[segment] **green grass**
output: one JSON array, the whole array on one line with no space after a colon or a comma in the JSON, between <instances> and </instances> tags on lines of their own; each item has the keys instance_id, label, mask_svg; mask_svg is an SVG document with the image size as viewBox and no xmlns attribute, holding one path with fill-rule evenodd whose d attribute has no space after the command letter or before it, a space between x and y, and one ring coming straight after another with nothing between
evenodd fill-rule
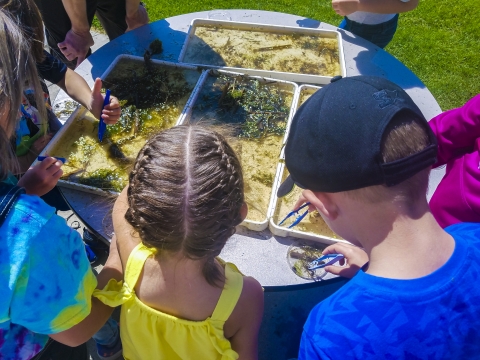
<instances>
[{"instance_id":1,"label":"green grass","mask_svg":"<svg viewBox=\"0 0 480 360\"><path fill-rule=\"evenodd\" d=\"M409 67L425 84L437 100L443 110L459 107L480 91L480 24L475 18L480 12L480 0L438 0L434 1L422 0L416 9L401 16L398 30L393 40L385 49ZM275 11L294 14L332 24L338 24L342 19L331 9L331 2L327 0L321 2L312 0L294 1L279 0L271 1L245 0L209 0L185 2L171 2L155 0L143 0L146 4L151 21L186 13L216 9L249 9Z\"/></svg>"}]
</instances>

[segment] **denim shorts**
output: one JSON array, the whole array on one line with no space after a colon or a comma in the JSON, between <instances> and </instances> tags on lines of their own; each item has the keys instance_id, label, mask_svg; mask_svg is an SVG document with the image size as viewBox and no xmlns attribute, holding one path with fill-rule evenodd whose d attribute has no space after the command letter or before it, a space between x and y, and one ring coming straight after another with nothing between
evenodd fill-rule
<instances>
[{"instance_id":1,"label":"denim shorts","mask_svg":"<svg viewBox=\"0 0 480 360\"><path fill-rule=\"evenodd\" d=\"M399 15L397 14L393 18L383 23L373 25L365 24L361 24L357 22L351 20L346 17L338 27L351 32L373 43L379 47L384 48L392 39L395 33L397 28Z\"/></svg>"}]
</instances>

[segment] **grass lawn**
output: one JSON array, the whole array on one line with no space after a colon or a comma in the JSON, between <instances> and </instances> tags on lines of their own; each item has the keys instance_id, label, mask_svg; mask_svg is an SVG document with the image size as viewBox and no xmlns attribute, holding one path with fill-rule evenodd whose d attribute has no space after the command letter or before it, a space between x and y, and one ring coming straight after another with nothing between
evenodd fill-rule
<instances>
[{"instance_id":1,"label":"grass lawn","mask_svg":"<svg viewBox=\"0 0 480 360\"><path fill-rule=\"evenodd\" d=\"M437 100L443 110L460 106L480 91L480 24L475 19L475 14L480 14L480 0L439 0L433 1L421 0L417 9L401 16L398 30L393 40L385 49L409 67L426 85ZM331 2L327 0L321 2L308 0L298 1L276 0L206 0L187 2L174 2L154 0L143 0L146 5L151 21L186 13L216 9L248 9L265 10L289 13L333 24L340 24L341 18L331 9Z\"/></svg>"}]
</instances>

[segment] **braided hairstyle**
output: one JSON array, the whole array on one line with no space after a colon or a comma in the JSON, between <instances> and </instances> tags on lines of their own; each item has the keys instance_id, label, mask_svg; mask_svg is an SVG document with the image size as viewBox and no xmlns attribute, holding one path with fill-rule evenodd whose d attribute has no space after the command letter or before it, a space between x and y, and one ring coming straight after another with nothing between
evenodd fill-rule
<instances>
[{"instance_id":1,"label":"braided hairstyle","mask_svg":"<svg viewBox=\"0 0 480 360\"><path fill-rule=\"evenodd\" d=\"M124 218L135 228L144 244L162 251L175 253L181 252L190 259L207 259L202 271L208 283L216 287L224 280L215 262L215 257L219 255L229 237L235 233L235 227L242 222L241 211L244 200L244 188L242 172L240 163L234 152L223 136L216 132L198 125L182 125L168 129L153 136L138 154L134 168L129 177L128 199L129 207Z\"/></svg>"}]
</instances>

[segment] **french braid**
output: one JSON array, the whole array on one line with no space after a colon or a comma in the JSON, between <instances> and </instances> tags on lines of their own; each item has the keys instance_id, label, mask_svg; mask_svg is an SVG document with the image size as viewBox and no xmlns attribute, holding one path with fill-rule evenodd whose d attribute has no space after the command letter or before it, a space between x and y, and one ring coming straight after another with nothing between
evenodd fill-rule
<instances>
[{"instance_id":1,"label":"french braid","mask_svg":"<svg viewBox=\"0 0 480 360\"><path fill-rule=\"evenodd\" d=\"M164 251L181 252L190 259L207 259L203 270L206 280L213 285L217 285L223 280L214 260L220 253L229 237L235 233L235 227L242 221L240 211L244 201L243 177L239 160L223 136L207 128L197 125L182 125L164 131L151 138L140 152L129 178L128 199L129 206L125 218L138 232L144 244Z\"/></svg>"}]
</instances>

